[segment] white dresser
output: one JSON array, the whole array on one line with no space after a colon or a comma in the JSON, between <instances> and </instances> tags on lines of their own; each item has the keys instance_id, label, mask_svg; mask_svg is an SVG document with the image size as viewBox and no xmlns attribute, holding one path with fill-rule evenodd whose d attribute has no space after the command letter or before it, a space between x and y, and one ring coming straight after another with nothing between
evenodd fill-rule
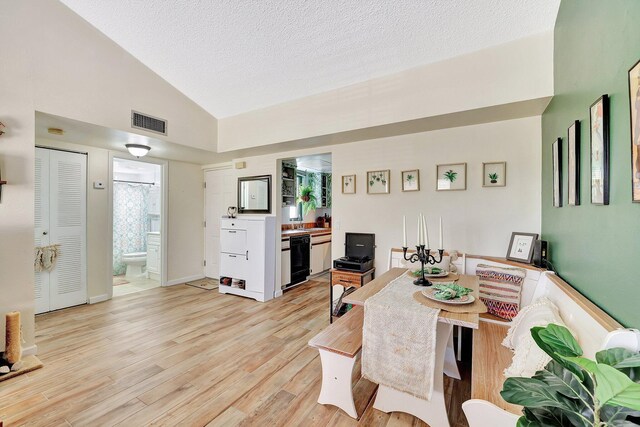
<instances>
[{"instance_id":1,"label":"white dresser","mask_svg":"<svg viewBox=\"0 0 640 427\"><path fill-rule=\"evenodd\" d=\"M233 294L252 298L263 302L274 298L275 286L275 263L276 223L275 216L242 215L234 219L222 218L220 224L220 279L219 292Z\"/></svg>"}]
</instances>

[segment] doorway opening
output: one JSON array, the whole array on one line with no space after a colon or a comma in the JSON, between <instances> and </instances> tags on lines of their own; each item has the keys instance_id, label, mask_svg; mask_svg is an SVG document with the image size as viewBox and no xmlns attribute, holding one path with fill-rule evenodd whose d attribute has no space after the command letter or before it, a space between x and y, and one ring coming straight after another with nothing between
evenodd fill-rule
<instances>
[{"instance_id":1,"label":"doorway opening","mask_svg":"<svg viewBox=\"0 0 640 427\"><path fill-rule=\"evenodd\" d=\"M163 165L151 162L113 157L112 166L113 249L112 253L113 271L113 297L120 296L159 287L162 283L164 262L162 254L163 228Z\"/></svg>"}]
</instances>

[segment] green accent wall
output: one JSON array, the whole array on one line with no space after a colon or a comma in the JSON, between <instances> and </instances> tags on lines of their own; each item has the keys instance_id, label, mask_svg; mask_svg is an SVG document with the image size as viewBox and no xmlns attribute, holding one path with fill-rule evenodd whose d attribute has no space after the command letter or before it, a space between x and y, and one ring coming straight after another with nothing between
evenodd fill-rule
<instances>
[{"instance_id":1,"label":"green accent wall","mask_svg":"<svg viewBox=\"0 0 640 427\"><path fill-rule=\"evenodd\" d=\"M550 258L560 276L624 325L630 327L640 327L640 203L631 202L631 156L629 100L627 71L640 57L640 0L562 0L555 28L554 45L554 75L555 95L542 117L543 150L542 155L542 238L550 242ZM610 206L591 205L590 171L589 106L602 94L610 94ZM567 167L567 129L573 120L581 120L581 142L581 206L568 206ZM563 137L563 208L554 208L552 202L552 159L551 146L557 137Z\"/></svg>"}]
</instances>

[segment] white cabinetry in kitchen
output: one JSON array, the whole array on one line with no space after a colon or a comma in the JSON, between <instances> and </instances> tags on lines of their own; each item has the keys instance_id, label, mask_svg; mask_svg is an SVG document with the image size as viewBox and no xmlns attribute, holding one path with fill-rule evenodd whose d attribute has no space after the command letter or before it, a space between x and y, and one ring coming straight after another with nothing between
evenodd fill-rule
<instances>
[{"instance_id":1,"label":"white cabinetry in kitchen","mask_svg":"<svg viewBox=\"0 0 640 427\"><path fill-rule=\"evenodd\" d=\"M236 218L222 218L220 224L220 278L219 293L233 294L252 298L263 302L274 298L275 282L275 255L274 251L276 234L274 216L243 215Z\"/></svg>"},{"instance_id":2,"label":"white cabinetry in kitchen","mask_svg":"<svg viewBox=\"0 0 640 427\"><path fill-rule=\"evenodd\" d=\"M331 268L331 234L326 234L328 235L311 236L311 275L317 275Z\"/></svg>"}]
</instances>

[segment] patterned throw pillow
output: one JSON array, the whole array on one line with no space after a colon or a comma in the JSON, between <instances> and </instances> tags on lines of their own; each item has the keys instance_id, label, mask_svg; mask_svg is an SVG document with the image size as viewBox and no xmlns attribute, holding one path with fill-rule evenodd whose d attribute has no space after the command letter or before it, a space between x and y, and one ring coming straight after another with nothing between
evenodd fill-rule
<instances>
[{"instance_id":1,"label":"patterned throw pillow","mask_svg":"<svg viewBox=\"0 0 640 427\"><path fill-rule=\"evenodd\" d=\"M476 274L479 279L479 297L486 305L489 313L509 321L515 317L519 311L522 287L526 274L526 270L519 268L505 268L483 264L479 264L476 269Z\"/></svg>"}]
</instances>

